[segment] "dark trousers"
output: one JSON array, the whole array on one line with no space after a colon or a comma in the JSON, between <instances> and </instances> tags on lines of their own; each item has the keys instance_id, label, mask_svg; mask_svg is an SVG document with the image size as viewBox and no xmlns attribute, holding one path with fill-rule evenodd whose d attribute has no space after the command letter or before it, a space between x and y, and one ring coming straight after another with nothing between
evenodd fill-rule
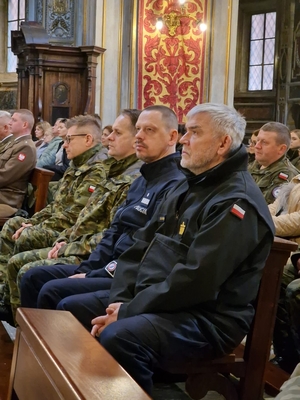
<instances>
[{"instance_id":1,"label":"dark trousers","mask_svg":"<svg viewBox=\"0 0 300 400\"><path fill-rule=\"evenodd\" d=\"M198 327L196 319L189 313L182 312L171 314L164 313L158 314L143 314L136 316L118 320L107 327L100 335L99 340L104 347L132 377L151 397L152 389L152 377L154 369L160 369L172 372L184 373L187 366L196 363L202 359L210 359L216 356L211 346L201 332Z\"/></svg>"},{"instance_id":2,"label":"dark trousers","mask_svg":"<svg viewBox=\"0 0 300 400\"><path fill-rule=\"evenodd\" d=\"M100 315L106 314L105 310L107 306L110 286L111 288L112 278L67 278L74 274L78 266L76 265L54 265L56 266L37 267L26 272L23 277L21 283L21 304L23 307L67 310L71 311L75 316L87 329L91 329L90 319ZM97 295L92 292L100 291L99 296L99 300L97 300Z\"/></svg>"}]
</instances>

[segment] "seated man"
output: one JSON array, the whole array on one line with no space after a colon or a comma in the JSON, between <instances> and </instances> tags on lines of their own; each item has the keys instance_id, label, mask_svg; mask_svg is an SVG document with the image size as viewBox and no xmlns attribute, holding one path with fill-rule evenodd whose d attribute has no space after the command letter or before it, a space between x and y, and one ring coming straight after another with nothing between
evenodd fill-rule
<instances>
[{"instance_id":1,"label":"seated man","mask_svg":"<svg viewBox=\"0 0 300 400\"><path fill-rule=\"evenodd\" d=\"M117 259L121 253L133 244L133 235L136 230L146 225L157 207L166 191L179 181L184 179L184 175L178 170L179 154L175 152L177 133L177 118L173 111L164 106L151 106L142 111L136 124L139 130L136 136L136 152L138 157L146 162L141 169L142 176L136 179L129 189L125 203L119 208L109 229L94 235L98 240L102 239L87 261L83 261L79 266L73 265L56 265L52 267L43 267L31 269L22 277L21 284L22 305L28 307L36 307L38 295L44 283L49 282L43 287L45 295L41 294L39 307L55 308L60 299L72 294L76 295L97 290L101 287L105 289L110 287L114 271L117 265ZM84 311L81 319L85 317L87 329L91 329L90 321L94 315L91 311ZM59 258L63 249L69 253L76 242L59 248ZM75 277L84 275L87 279L55 279L71 276L76 273ZM110 134L110 148L115 146L116 138ZM29 266L25 265L20 271L19 274ZM53 260L59 263L61 259ZM116 129L115 124L113 134Z\"/></svg>"},{"instance_id":2,"label":"seated man","mask_svg":"<svg viewBox=\"0 0 300 400\"><path fill-rule=\"evenodd\" d=\"M249 171L262 192L268 204L272 203L277 197L279 193L281 185L290 181L292 177L298 174L299 172L286 157L286 153L290 145L291 138L288 128L284 125L278 122L269 122L261 127L256 139L255 152L255 160L249 167Z\"/></svg>"},{"instance_id":3,"label":"seated man","mask_svg":"<svg viewBox=\"0 0 300 400\"><path fill-rule=\"evenodd\" d=\"M67 225L64 230L60 229L60 221L52 221L52 227L56 228L57 236L47 240L40 238L40 243L34 247L35 243L31 242L33 250L21 251L21 247L25 250L29 248L31 237L23 243L22 239L27 230L33 229L37 238L43 234L42 226L47 225L48 220L22 231L20 237L17 238L13 257L9 258L5 267L9 278L4 290L3 302L0 317L11 323L10 308L10 303L14 311L19 304L19 296L17 286L17 278L19 270L26 263L28 268L33 267L33 262L29 267L28 263L39 260L38 265L44 260L49 265L59 262L69 263L73 261L76 265L90 253L89 249L95 244L90 242L92 237L101 227L101 232L110 226L114 209L122 202L131 183L139 174L140 163L135 154L135 123L140 112L139 110L124 110L115 123L115 131L116 140L112 141L110 152L111 158L98 162L102 175L101 179L96 180L91 184L86 176L88 186L81 195L83 203L85 192L90 193L90 198L79 213L73 224ZM64 257L58 261L53 255L47 261L47 256L51 248L43 248L42 244L50 246L57 240L55 247L55 252L64 245L65 251ZM65 146L69 155L73 140L68 132ZM69 198L67 210L72 210L75 195L72 203ZM65 219L64 208L60 206L61 212L60 216ZM84 137L87 133L75 133L74 136ZM69 176L69 167L62 182ZM81 166L82 172L89 167ZM94 155L98 156L98 145ZM97 123L95 117L90 117ZM77 176L80 176L80 171L77 171ZM48 237L51 234L47 230ZM72 185L75 186L76 179ZM86 127L84 132L88 132ZM7 242L9 238L5 237ZM69 246L67 241L71 242Z\"/></svg>"},{"instance_id":4,"label":"seated man","mask_svg":"<svg viewBox=\"0 0 300 400\"><path fill-rule=\"evenodd\" d=\"M12 117L5 111L0 111L0 139L4 140L5 146L1 146L0 155L0 217L10 217L21 207L27 191L27 187L30 174L35 166L36 160L36 149L31 134L34 123L34 118L32 112L26 109L20 109L15 112Z\"/></svg>"},{"instance_id":5,"label":"seated man","mask_svg":"<svg viewBox=\"0 0 300 400\"><path fill-rule=\"evenodd\" d=\"M242 143L246 122L233 108L218 104L203 104L193 108L187 115L186 133L181 140L183 145L181 165L189 170L188 180L175 187L161 204L147 226L136 232L134 244L119 257L108 303L104 301L98 317L93 320L92 334L99 337L99 341L147 393L151 395L153 369L158 368L172 371L174 367L184 373L186 367L203 359L218 357L233 350L248 332L254 313L253 302L257 294L262 271L273 241L274 226L264 198L247 171L248 155ZM238 246L232 241L238 232Z\"/></svg>"}]
</instances>

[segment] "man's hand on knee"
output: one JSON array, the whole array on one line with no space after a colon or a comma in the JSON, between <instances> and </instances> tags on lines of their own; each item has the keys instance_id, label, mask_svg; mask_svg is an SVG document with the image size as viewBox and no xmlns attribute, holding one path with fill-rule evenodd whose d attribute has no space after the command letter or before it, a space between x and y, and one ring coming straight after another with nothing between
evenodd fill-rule
<instances>
[{"instance_id":1,"label":"man's hand on knee","mask_svg":"<svg viewBox=\"0 0 300 400\"><path fill-rule=\"evenodd\" d=\"M15 240L17 240L20 236L23 230L28 227L33 226L33 225L29 223L24 223L23 221L21 228L20 228L12 235L12 239Z\"/></svg>"},{"instance_id":2,"label":"man's hand on knee","mask_svg":"<svg viewBox=\"0 0 300 400\"><path fill-rule=\"evenodd\" d=\"M77 278L75 279L80 278L85 278L86 274L87 273L78 273L80 274L75 274L68 277L69 278Z\"/></svg>"},{"instance_id":3,"label":"man's hand on knee","mask_svg":"<svg viewBox=\"0 0 300 400\"><path fill-rule=\"evenodd\" d=\"M58 257L58 252L62 246L63 246L67 243L62 241L63 242L60 242L56 243L54 247L48 252L48 259L57 259Z\"/></svg>"},{"instance_id":4,"label":"man's hand on knee","mask_svg":"<svg viewBox=\"0 0 300 400\"><path fill-rule=\"evenodd\" d=\"M99 336L106 327L117 320L119 309L122 303L120 302L118 303L113 303L108 306L106 310L107 314L105 316L101 316L94 318L91 322L92 325L94 325L91 331L92 336L97 337L95 336Z\"/></svg>"}]
</instances>

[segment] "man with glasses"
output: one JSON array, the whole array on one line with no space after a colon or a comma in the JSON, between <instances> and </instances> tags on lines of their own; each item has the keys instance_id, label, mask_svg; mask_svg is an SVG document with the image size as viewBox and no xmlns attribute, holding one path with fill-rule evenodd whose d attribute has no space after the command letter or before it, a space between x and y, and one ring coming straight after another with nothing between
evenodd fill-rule
<instances>
[{"instance_id":1,"label":"man with glasses","mask_svg":"<svg viewBox=\"0 0 300 400\"><path fill-rule=\"evenodd\" d=\"M129 189L125 203L118 210L109 229L104 232L95 233L93 240L97 239L99 243L88 259L83 261L79 265L60 265L62 255L68 253L76 251L77 243L70 243L59 251L59 257L56 265L50 267L47 259L44 267L32 268L32 264L27 264L20 270L19 275L25 270L31 268L21 279L23 307L36 307L39 296L40 308L55 308L61 299L64 299L64 304L89 330L91 327L90 322L94 313L91 308L98 307L93 298L92 305L89 301L93 291L100 288L109 289L117 266L118 257L134 243L134 233L148 222L163 198L165 193L179 181L185 178L178 168L180 158L178 152L174 153L177 140L177 130L178 122L175 113L167 107L160 105L148 107L142 111L136 124L137 129L136 138L136 155L145 162L141 169L142 176L136 179ZM115 140L110 136L110 150L115 147ZM74 304L78 313L74 312L70 303ZM39 295L40 290L43 286L43 291Z\"/></svg>"},{"instance_id":2,"label":"man with glasses","mask_svg":"<svg viewBox=\"0 0 300 400\"><path fill-rule=\"evenodd\" d=\"M273 203L277 197L279 193L281 185L288 182L299 173L299 172L286 157L286 153L289 148L291 140L289 129L281 123L277 122L269 122L260 129L256 139L255 150L255 160L249 167L249 171L262 192L265 199L268 204Z\"/></svg>"},{"instance_id":3,"label":"man with glasses","mask_svg":"<svg viewBox=\"0 0 300 400\"><path fill-rule=\"evenodd\" d=\"M140 111L134 110L134 124L130 123L129 128L121 138L121 153L117 154L104 162L99 159L99 155L101 135L101 127L98 119L91 116L80 116L71 119L68 124L68 133L64 144L68 157L71 161L70 166L60 182L54 201L41 211L35 214L29 219L18 217L13 218L4 225L0 236L1 246L0 265L7 269L15 270L19 266L29 261L28 257L34 257L30 261L47 257L49 251L62 232L70 235L81 211L87 204L94 191L99 191L103 194L111 191L113 195L106 204L106 212L107 216L104 220L103 229L107 228L111 221L113 208L117 207L124 199L124 194L132 182L139 174L139 168L141 164L136 157L134 147L136 130L134 125ZM10 277L4 289L4 301L0 315L0 319L9 317L10 308L5 306L9 303L9 296L18 297L16 282ZM90 214L88 219L83 216L79 229L81 234L88 233L88 228L95 230L99 221L96 215ZM33 249L43 249L40 254L36 255ZM17 258L18 262L17 267L13 261ZM28 251L29 255L22 253ZM127 140L122 140L123 136Z\"/></svg>"}]
</instances>

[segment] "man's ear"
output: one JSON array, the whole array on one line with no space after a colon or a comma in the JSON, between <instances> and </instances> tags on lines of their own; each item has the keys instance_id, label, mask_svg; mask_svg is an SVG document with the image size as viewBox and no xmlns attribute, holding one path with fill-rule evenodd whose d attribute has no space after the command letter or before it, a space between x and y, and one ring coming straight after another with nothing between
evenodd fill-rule
<instances>
[{"instance_id":1,"label":"man's ear","mask_svg":"<svg viewBox=\"0 0 300 400\"><path fill-rule=\"evenodd\" d=\"M221 138L221 140L220 145L218 150L218 154L222 156L226 155L229 152L231 144L232 144L232 138L228 135L226 135Z\"/></svg>"},{"instance_id":2,"label":"man's ear","mask_svg":"<svg viewBox=\"0 0 300 400\"><path fill-rule=\"evenodd\" d=\"M94 142L94 137L90 134L88 133L86 137L86 143L91 146Z\"/></svg>"},{"instance_id":3,"label":"man's ear","mask_svg":"<svg viewBox=\"0 0 300 400\"><path fill-rule=\"evenodd\" d=\"M170 143L168 144L173 145L177 143L178 135L178 131L176 130L172 130L170 133Z\"/></svg>"},{"instance_id":4,"label":"man's ear","mask_svg":"<svg viewBox=\"0 0 300 400\"><path fill-rule=\"evenodd\" d=\"M282 155L285 154L288 148L286 144L281 144L279 148L279 150Z\"/></svg>"}]
</instances>

